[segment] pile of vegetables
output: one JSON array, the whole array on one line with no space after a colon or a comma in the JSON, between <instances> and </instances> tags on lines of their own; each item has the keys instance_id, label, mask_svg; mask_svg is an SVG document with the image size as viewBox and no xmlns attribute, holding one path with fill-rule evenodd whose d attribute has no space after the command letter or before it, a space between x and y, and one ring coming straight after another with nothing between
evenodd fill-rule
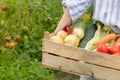
<instances>
[{"instance_id":1,"label":"pile of vegetables","mask_svg":"<svg viewBox=\"0 0 120 80\"><path fill-rule=\"evenodd\" d=\"M64 29L59 31L58 33L57 31L57 34L53 36L51 36L50 40L54 42L57 42L58 43L67 45L77 47L78 46L81 39L83 39L84 35L84 29L83 31L82 27L78 27L72 28L71 26L67 25Z\"/></svg>"},{"instance_id":2,"label":"pile of vegetables","mask_svg":"<svg viewBox=\"0 0 120 80\"><path fill-rule=\"evenodd\" d=\"M94 31L93 31L94 33L91 32L92 33L88 32L91 31L91 30L88 31L86 32L86 36L84 38L82 43L80 43L80 46L78 46L87 50L99 52L108 54L113 55L119 55L120 57L120 39L119 35L117 35L110 30L106 30L105 28L107 27L103 26L105 27L101 27L99 24L97 27L97 29L96 31L94 28L92 29L93 30L94 29ZM90 26L87 28L94 27L96 27L92 25L92 27ZM91 37L90 39L90 35L92 35ZM94 34L94 37L93 35Z\"/></svg>"},{"instance_id":3,"label":"pile of vegetables","mask_svg":"<svg viewBox=\"0 0 120 80\"><path fill-rule=\"evenodd\" d=\"M56 42L62 44L76 47L83 48L86 50L99 52L113 55L119 55L120 57L120 37L111 31L108 27L104 26L102 27L101 25L93 23L88 26L87 27L82 24L82 23L78 21L78 22L72 25L72 27L68 25L69 26L67 26L62 30L60 31L55 35L50 38L53 42Z\"/></svg>"},{"instance_id":4,"label":"pile of vegetables","mask_svg":"<svg viewBox=\"0 0 120 80\"><path fill-rule=\"evenodd\" d=\"M21 36L19 35L15 35L13 36L6 36L5 39L5 45L4 45L7 49L11 49L15 47L21 39Z\"/></svg>"},{"instance_id":5,"label":"pile of vegetables","mask_svg":"<svg viewBox=\"0 0 120 80\"><path fill-rule=\"evenodd\" d=\"M113 55L119 55L120 57L120 37L117 37L114 33L110 33L112 34L109 34L102 39L96 42L95 42L97 46L97 51L100 52ZM114 41L113 44L109 44L108 42L110 41L113 40Z\"/></svg>"}]
</instances>

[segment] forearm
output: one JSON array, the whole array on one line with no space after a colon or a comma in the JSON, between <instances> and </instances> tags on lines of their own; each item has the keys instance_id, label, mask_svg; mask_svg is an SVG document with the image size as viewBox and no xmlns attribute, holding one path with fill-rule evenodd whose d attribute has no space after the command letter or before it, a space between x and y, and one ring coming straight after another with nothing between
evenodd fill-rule
<instances>
[{"instance_id":1,"label":"forearm","mask_svg":"<svg viewBox=\"0 0 120 80\"><path fill-rule=\"evenodd\" d=\"M57 29L56 27L55 32L57 32L63 29L64 27L72 22L69 12L69 9L67 8L65 8L64 13L58 25L57 24Z\"/></svg>"}]
</instances>

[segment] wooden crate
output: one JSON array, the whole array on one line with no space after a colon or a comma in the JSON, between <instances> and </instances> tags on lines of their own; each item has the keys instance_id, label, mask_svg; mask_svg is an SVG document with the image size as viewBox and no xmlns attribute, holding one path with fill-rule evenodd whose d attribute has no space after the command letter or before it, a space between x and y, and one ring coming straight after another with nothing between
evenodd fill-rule
<instances>
[{"instance_id":1,"label":"wooden crate","mask_svg":"<svg viewBox=\"0 0 120 80\"><path fill-rule=\"evenodd\" d=\"M104 80L120 80L120 58L119 56L115 56L106 54L102 54L97 52L88 51L81 48L73 47L65 45L52 42L48 40L49 36L48 37L49 33L47 32L45 32L44 39L43 38L42 55L42 64L47 67L50 68L63 71L66 72L77 75L85 75L93 77L97 79ZM73 59L75 60L72 60Z\"/></svg>"}]
</instances>

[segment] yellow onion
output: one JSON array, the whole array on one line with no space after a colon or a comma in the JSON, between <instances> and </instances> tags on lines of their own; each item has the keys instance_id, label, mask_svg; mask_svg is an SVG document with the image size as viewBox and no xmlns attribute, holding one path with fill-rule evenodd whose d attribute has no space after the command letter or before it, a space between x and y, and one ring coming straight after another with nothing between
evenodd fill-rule
<instances>
[{"instance_id":1,"label":"yellow onion","mask_svg":"<svg viewBox=\"0 0 120 80\"><path fill-rule=\"evenodd\" d=\"M68 35L67 34L64 30L60 30L59 33L58 31L56 35L62 37L60 38L66 39L64 38Z\"/></svg>"},{"instance_id":2,"label":"yellow onion","mask_svg":"<svg viewBox=\"0 0 120 80\"><path fill-rule=\"evenodd\" d=\"M56 36L51 36L51 38L50 38L52 42L54 42L58 43L63 44L63 39L59 36L54 35Z\"/></svg>"},{"instance_id":3,"label":"yellow onion","mask_svg":"<svg viewBox=\"0 0 120 80\"><path fill-rule=\"evenodd\" d=\"M80 39L81 40L84 36L84 30L82 28L78 27L77 27L73 29L73 34L76 34Z\"/></svg>"},{"instance_id":4,"label":"yellow onion","mask_svg":"<svg viewBox=\"0 0 120 80\"><path fill-rule=\"evenodd\" d=\"M64 43L67 45L76 46L77 47L79 43L80 39L74 34L71 34L69 35L65 38Z\"/></svg>"}]
</instances>

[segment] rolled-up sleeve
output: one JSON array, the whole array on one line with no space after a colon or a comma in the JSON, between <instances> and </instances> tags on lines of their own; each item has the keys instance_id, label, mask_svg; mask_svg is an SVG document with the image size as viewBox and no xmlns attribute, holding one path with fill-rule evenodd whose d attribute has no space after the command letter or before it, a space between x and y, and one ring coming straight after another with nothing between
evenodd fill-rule
<instances>
[{"instance_id":1,"label":"rolled-up sleeve","mask_svg":"<svg viewBox=\"0 0 120 80\"><path fill-rule=\"evenodd\" d=\"M84 14L91 5L92 4L94 0L62 0L62 4L64 7L65 9L67 7L69 10L70 15L73 22L75 22L80 16Z\"/></svg>"}]
</instances>

